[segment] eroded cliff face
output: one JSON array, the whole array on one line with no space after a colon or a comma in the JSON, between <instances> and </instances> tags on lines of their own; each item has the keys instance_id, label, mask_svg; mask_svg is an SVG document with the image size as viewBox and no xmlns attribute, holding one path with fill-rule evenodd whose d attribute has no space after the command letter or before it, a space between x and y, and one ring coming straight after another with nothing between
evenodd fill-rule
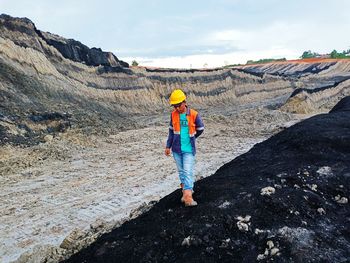
<instances>
[{"instance_id":1,"label":"eroded cliff face","mask_svg":"<svg viewBox=\"0 0 350 263\"><path fill-rule=\"evenodd\" d=\"M350 95L350 64L349 60L321 59L310 59L297 62L270 63L270 64L246 66L241 67L240 70L258 75L270 74L287 78L293 83L294 90L286 102L281 107L282 110L293 113L310 113L322 110L328 110L338 102L343 97Z\"/></svg>"},{"instance_id":2,"label":"eroded cliff face","mask_svg":"<svg viewBox=\"0 0 350 263\"><path fill-rule=\"evenodd\" d=\"M162 115L166 109L166 115L169 111L168 98L173 88L182 88L187 94L190 105L204 111L225 113L258 106L280 107L289 112L310 112L323 107L330 108L342 97L349 93L349 84L346 80L349 76L350 63L344 62L273 64L230 69L196 70L176 70L164 69L154 70L143 68L131 68L111 53L94 48L90 49L79 42L38 30L30 20L25 18L15 18L5 15L0 15L0 99L1 143L19 140L25 135L37 139L32 142L42 141L43 136L54 129L63 131L67 127L83 129L88 132L96 132L125 129L148 124L139 121L142 116ZM33 116L44 116L46 113L66 117L50 120L40 117L41 121L33 122ZM300 88L305 89L290 98L291 94ZM316 90L317 88L329 85L327 89Z\"/></svg>"},{"instance_id":3,"label":"eroded cliff face","mask_svg":"<svg viewBox=\"0 0 350 263\"><path fill-rule=\"evenodd\" d=\"M3 13L0 17L1 36L12 41L17 45L34 49L42 53L46 53L48 56L52 55L45 46L45 44L52 46L60 52L65 58L91 66L105 65L115 67L129 67L128 63L121 61L111 52L104 52L99 48L90 48L76 40L70 39L66 39L60 36L38 30L35 26L33 22L26 18L14 18L4 14Z\"/></svg>"}]
</instances>

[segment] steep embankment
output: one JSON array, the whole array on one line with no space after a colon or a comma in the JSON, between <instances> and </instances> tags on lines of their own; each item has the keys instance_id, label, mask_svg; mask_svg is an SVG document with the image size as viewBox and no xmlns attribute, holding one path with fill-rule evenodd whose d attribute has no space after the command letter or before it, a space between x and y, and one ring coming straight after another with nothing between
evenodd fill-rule
<instances>
[{"instance_id":1,"label":"steep embankment","mask_svg":"<svg viewBox=\"0 0 350 263\"><path fill-rule=\"evenodd\" d=\"M191 105L201 110L215 111L223 113L239 109L264 105L274 107L282 105L295 90L306 85L312 89L325 82L330 83L328 76L343 78L349 71L348 64L343 65L341 77L339 77L338 62L315 63L306 65L286 64L277 70L271 65L245 67L241 69L183 70L131 68L110 52L104 52L97 48L90 48L77 41L38 30L30 20L0 15L0 88L1 92L0 121L1 144L8 142L30 144L42 141L45 135L64 131L68 128L78 128L87 133L126 129L141 125L132 118L160 114L168 105L167 100L171 91L179 86L186 91ZM332 93L332 98L338 99L346 93L337 91ZM316 103L311 110L318 110L321 105ZM315 99L309 99L307 103L314 103ZM302 104L307 99L302 99L297 103ZM291 108L285 107L286 111L295 111ZM321 75L327 70L327 77ZM342 89L348 90L348 83ZM322 106L331 106L323 102ZM317 70L309 70L315 66ZM330 98L329 93L324 97Z\"/></svg>"},{"instance_id":2,"label":"steep embankment","mask_svg":"<svg viewBox=\"0 0 350 263\"><path fill-rule=\"evenodd\" d=\"M181 204L179 190L164 198L149 211L101 238L91 246L83 250L65 262L253 262L257 261L292 262L347 262L350 256L350 211L348 202L350 194L350 121L350 97L347 97L334 107L331 113L319 115L304 121L288 129L257 145L253 149L220 168L215 174L198 182L195 188L195 197L200 205L194 208L184 208Z\"/></svg>"},{"instance_id":3,"label":"steep embankment","mask_svg":"<svg viewBox=\"0 0 350 263\"><path fill-rule=\"evenodd\" d=\"M251 65L239 67L239 70L253 74L262 76L265 74L271 74L275 76L287 77L293 83L294 91L281 109L288 112L297 113L309 113L317 111L319 109L329 109L339 101L343 97L350 95L350 60L324 59L304 59L306 60L284 62L263 64L264 65Z\"/></svg>"}]
</instances>

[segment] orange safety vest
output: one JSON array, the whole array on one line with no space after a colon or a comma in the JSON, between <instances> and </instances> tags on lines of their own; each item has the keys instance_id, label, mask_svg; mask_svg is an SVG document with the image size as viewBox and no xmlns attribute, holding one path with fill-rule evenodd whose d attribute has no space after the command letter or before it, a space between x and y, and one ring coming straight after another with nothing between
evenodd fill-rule
<instances>
[{"instance_id":1,"label":"orange safety vest","mask_svg":"<svg viewBox=\"0 0 350 263\"><path fill-rule=\"evenodd\" d=\"M196 127L195 122L198 112L192 109L190 109L189 112L187 110L187 115L186 115L188 123L190 137L191 137L195 136L196 132ZM172 123L174 134L180 134L180 113L177 111L175 109L172 113Z\"/></svg>"}]
</instances>

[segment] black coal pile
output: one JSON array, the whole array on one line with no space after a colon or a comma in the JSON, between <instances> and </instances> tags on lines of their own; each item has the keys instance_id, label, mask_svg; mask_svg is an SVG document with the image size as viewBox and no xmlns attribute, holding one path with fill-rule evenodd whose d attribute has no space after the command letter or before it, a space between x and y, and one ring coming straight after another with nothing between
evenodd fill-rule
<instances>
[{"instance_id":1,"label":"black coal pile","mask_svg":"<svg viewBox=\"0 0 350 263\"><path fill-rule=\"evenodd\" d=\"M194 196L200 205L193 208L184 208L180 201L180 189L164 198L150 210L134 220L128 222L112 232L104 235L89 247L72 256L67 262L272 262L350 262L350 210L348 201L350 194L350 97L346 97L328 114L315 116L281 132L220 168L214 175L197 182Z\"/></svg>"}]
</instances>

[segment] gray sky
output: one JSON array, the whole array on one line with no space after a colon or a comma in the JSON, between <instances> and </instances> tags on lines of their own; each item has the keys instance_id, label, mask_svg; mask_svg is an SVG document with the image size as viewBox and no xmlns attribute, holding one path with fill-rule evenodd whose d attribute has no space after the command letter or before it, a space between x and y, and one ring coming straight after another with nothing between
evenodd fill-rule
<instances>
[{"instance_id":1,"label":"gray sky","mask_svg":"<svg viewBox=\"0 0 350 263\"><path fill-rule=\"evenodd\" d=\"M250 59L275 58L285 57L291 59L300 57L303 51L310 50L320 53L329 53L334 49L341 51L350 48L350 38L348 34L350 26L350 1L346 0L212 0L122 0L101 0L0 0L0 12L17 17L26 17L32 20L38 29L77 40L90 47L99 47L106 51L111 51L120 59L130 62L135 59L142 65L170 67L196 68L222 66L226 64L243 63Z\"/></svg>"}]
</instances>

